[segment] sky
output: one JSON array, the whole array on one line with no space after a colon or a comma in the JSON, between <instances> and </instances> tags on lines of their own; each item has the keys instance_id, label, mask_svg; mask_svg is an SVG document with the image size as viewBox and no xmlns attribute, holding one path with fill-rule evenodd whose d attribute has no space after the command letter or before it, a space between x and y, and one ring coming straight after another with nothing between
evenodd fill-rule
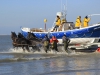
<instances>
[{"instance_id":1,"label":"sky","mask_svg":"<svg viewBox=\"0 0 100 75\"><path fill-rule=\"evenodd\" d=\"M81 16L83 22L83 18L87 15L94 14L100 14L100 0L0 0L0 35L4 35L7 34L7 35L11 34L11 31L15 31L17 33L21 31L20 29L21 27L38 28L44 28L44 19L47 19L47 24L46 22L47 28L51 28L56 17L56 13L59 12L61 12L61 5L62 7L65 3L67 11L67 15L66 17L67 21L72 22L74 22L75 23L77 16ZM100 22L100 16L93 16L92 18L91 16L91 20L89 24L92 24ZM62 2L62 5L61 4Z\"/></svg>"}]
</instances>

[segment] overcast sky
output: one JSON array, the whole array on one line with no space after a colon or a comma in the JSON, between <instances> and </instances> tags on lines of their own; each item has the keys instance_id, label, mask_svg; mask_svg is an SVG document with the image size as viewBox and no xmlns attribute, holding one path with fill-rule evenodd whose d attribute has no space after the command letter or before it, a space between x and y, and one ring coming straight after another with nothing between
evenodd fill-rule
<instances>
[{"instance_id":1,"label":"overcast sky","mask_svg":"<svg viewBox=\"0 0 100 75\"><path fill-rule=\"evenodd\" d=\"M21 27L37 28L44 28L44 19L46 18L48 20L47 25L48 28L52 27L57 12L61 11L61 0L0 0L0 34L10 34L11 31L20 32L20 27L23 26ZM74 24L76 19L79 14L82 18L82 22L83 20L83 19L86 15L93 14L100 14L100 0L62 0L62 3L65 4L66 4L67 8L67 17L66 15L67 21L74 22ZM91 20L89 24L97 23L100 22L100 16L94 16L90 18L92 19Z\"/></svg>"}]
</instances>

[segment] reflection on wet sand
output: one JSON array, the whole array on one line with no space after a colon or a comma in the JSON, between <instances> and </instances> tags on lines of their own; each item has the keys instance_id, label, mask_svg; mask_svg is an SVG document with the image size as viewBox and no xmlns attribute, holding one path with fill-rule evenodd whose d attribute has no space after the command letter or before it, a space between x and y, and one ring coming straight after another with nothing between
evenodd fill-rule
<instances>
[{"instance_id":1,"label":"reflection on wet sand","mask_svg":"<svg viewBox=\"0 0 100 75\"><path fill-rule=\"evenodd\" d=\"M37 54L21 53L1 53L0 55L3 56L4 56L5 60L5 62L2 58L0 61L1 61L0 63L6 68L1 68L2 72L4 75L7 71L10 75L12 75L16 73L20 75L48 75L99 75L100 73L100 53L85 53L73 54L69 55L61 54L63 55L55 54ZM12 69L7 70L6 67L10 67ZM9 58L10 59L5 59L8 58L7 56L9 56ZM19 60L14 60L17 58ZM3 64L6 63L8 64Z\"/></svg>"}]
</instances>

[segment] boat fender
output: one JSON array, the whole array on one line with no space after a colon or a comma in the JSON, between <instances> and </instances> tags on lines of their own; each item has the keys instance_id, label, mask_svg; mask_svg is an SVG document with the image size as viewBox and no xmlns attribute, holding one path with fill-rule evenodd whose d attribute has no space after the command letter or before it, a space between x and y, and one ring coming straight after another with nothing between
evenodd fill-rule
<instances>
[{"instance_id":1,"label":"boat fender","mask_svg":"<svg viewBox=\"0 0 100 75\"><path fill-rule=\"evenodd\" d=\"M96 51L99 52L100 52L100 47L98 47Z\"/></svg>"}]
</instances>

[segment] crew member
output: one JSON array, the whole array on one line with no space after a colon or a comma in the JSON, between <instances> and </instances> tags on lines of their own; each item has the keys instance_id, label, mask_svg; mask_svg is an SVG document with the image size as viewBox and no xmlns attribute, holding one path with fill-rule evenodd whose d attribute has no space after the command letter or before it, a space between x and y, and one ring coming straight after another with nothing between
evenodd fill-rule
<instances>
[{"instance_id":1,"label":"crew member","mask_svg":"<svg viewBox=\"0 0 100 75\"><path fill-rule=\"evenodd\" d=\"M68 47L70 40L64 33L64 37L63 35L62 39L64 46L65 51L68 52Z\"/></svg>"},{"instance_id":2,"label":"crew member","mask_svg":"<svg viewBox=\"0 0 100 75\"><path fill-rule=\"evenodd\" d=\"M57 46L58 41L56 37L55 36L51 36L53 37L50 39L51 46L52 44L52 49L57 51L58 52L59 52Z\"/></svg>"},{"instance_id":3,"label":"crew member","mask_svg":"<svg viewBox=\"0 0 100 75\"><path fill-rule=\"evenodd\" d=\"M89 16L86 16L83 21L83 27L88 27L88 24L90 20L91 19L87 17Z\"/></svg>"},{"instance_id":4,"label":"crew member","mask_svg":"<svg viewBox=\"0 0 100 75\"><path fill-rule=\"evenodd\" d=\"M62 31L63 24L67 22L66 19L62 19L61 24L59 28L59 31Z\"/></svg>"},{"instance_id":5,"label":"crew member","mask_svg":"<svg viewBox=\"0 0 100 75\"><path fill-rule=\"evenodd\" d=\"M48 49L49 51L49 46L50 40L46 34L44 38L42 41L44 44L44 49L47 54Z\"/></svg>"},{"instance_id":6,"label":"crew member","mask_svg":"<svg viewBox=\"0 0 100 75\"><path fill-rule=\"evenodd\" d=\"M55 27L54 27L53 31L57 31L57 30L61 24L61 20L59 16L57 16L56 23Z\"/></svg>"},{"instance_id":7,"label":"crew member","mask_svg":"<svg viewBox=\"0 0 100 75\"><path fill-rule=\"evenodd\" d=\"M75 27L77 29L79 29L81 25L81 16L78 16L76 20Z\"/></svg>"}]
</instances>

